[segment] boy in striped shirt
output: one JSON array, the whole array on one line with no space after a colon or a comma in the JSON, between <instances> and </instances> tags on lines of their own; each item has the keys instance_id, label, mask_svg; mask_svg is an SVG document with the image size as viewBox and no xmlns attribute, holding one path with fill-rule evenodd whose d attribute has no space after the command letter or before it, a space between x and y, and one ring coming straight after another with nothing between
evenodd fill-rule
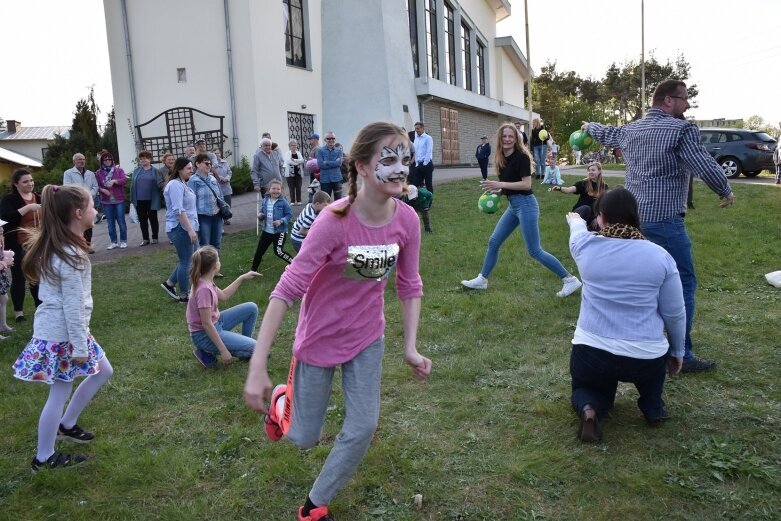
<instances>
[{"instance_id":1,"label":"boy in striped shirt","mask_svg":"<svg viewBox=\"0 0 781 521\"><path fill-rule=\"evenodd\" d=\"M326 207L331 201L330 195L326 192L322 191L318 191L314 195L311 203L307 204L295 222L291 234L291 242L297 254L298 253L307 234L315 219L322 209Z\"/></svg>"}]
</instances>

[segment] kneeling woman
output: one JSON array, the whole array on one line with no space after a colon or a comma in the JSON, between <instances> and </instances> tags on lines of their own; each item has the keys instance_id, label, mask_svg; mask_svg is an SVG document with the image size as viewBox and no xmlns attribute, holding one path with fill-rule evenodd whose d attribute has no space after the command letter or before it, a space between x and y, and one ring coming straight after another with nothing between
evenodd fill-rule
<instances>
[{"instance_id":1,"label":"kneeling woman","mask_svg":"<svg viewBox=\"0 0 781 521\"><path fill-rule=\"evenodd\" d=\"M580 417L579 437L582 441L593 442L601 438L600 419L613 407L618 381L633 383L639 392L638 406L651 426L657 425L670 417L662 397L666 368L671 376L680 372L684 350L685 312L682 288L675 261L664 249L645 239L639 230L639 218L636 201L630 192L619 187L603 193L595 203L594 210L600 229L599 233L588 232L586 222L574 211L566 216L571 229L570 248L583 280L582 300L570 360L572 383L571 404Z\"/></svg>"},{"instance_id":2,"label":"kneeling woman","mask_svg":"<svg viewBox=\"0 0 781 521\"><path fill-rule=\"evenodd\" d=\"M193 354L204 367L213 367L216 363L215 355L219 355L222 362L227 365L231 363L234 356L241 359L249 359L254 351L255 341L253 333L258 313L257 305L253 302L245 302L221 312L218 308L218 302L228 300L243 282L260 276L258 272L250 271L240 276L224 290L220 290L212 281L221 268L217 249L211 245L199 249L193 254L190 272L191 293L187 307L186 316L191 338L196 348ZM240 323L242 327L241 335L230 331Z\"/></svg>"}]
</instances>

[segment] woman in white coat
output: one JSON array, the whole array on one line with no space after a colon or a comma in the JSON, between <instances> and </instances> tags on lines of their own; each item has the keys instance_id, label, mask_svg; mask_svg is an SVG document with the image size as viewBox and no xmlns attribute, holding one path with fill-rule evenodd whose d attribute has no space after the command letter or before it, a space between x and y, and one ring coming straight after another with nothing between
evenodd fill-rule
<instances>
[{"instance_id":1,"label":"woman in white coat","mask_svg":"<svg viewBox=\"0 0 781 521\"><path fill-rule=\"evenodd\" d=\"M306 160L304 156L298 149L298 144L297 140L293 139L289 142L289 150L285 153L284 162L284 176L286 177L289 190L290 203L293 205L301 205L302 172L303 174L304 164Z\"/></svg>"}]
</instances>

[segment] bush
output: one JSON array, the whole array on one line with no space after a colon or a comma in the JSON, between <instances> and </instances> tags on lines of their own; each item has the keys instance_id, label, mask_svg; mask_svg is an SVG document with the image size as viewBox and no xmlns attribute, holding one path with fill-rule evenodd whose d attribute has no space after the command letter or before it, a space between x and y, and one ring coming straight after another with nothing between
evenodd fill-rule
<instances>
[{"instance_id":1,"label":"bush","mask_svg":"<svg viewBox=\"0 0 781 521\"><path fill-rule=\"evenodd\" d=\"M234 195L241 194L252 190L253 188L250 173L251 169L249 161L246 155L242 155L239 166L231 168L232 173L231 186L232 186Z\"/></svg>"}]
</instances>

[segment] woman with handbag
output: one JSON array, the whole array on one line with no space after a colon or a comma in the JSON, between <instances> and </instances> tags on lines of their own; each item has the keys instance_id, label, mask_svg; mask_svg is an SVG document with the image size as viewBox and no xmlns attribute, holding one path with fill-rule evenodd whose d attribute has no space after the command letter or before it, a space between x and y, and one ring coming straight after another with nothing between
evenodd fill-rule
<instances>
[{"instance_id":1,"label":"woman with handbag","mask_svg":"<svg viewBox=\"0 0 781 521\"><path fill-rule=\"evenodd\" d=\"M195 156L195 172L189 180L188 185L196 195L196 206L199 225L198 234L199 243L201 247L210 245L220 250L223 227L223 208L228 206L222 198L219 184L211 173L212 162L206 153L200 153Z\"/></svg>"}]
</instances>

